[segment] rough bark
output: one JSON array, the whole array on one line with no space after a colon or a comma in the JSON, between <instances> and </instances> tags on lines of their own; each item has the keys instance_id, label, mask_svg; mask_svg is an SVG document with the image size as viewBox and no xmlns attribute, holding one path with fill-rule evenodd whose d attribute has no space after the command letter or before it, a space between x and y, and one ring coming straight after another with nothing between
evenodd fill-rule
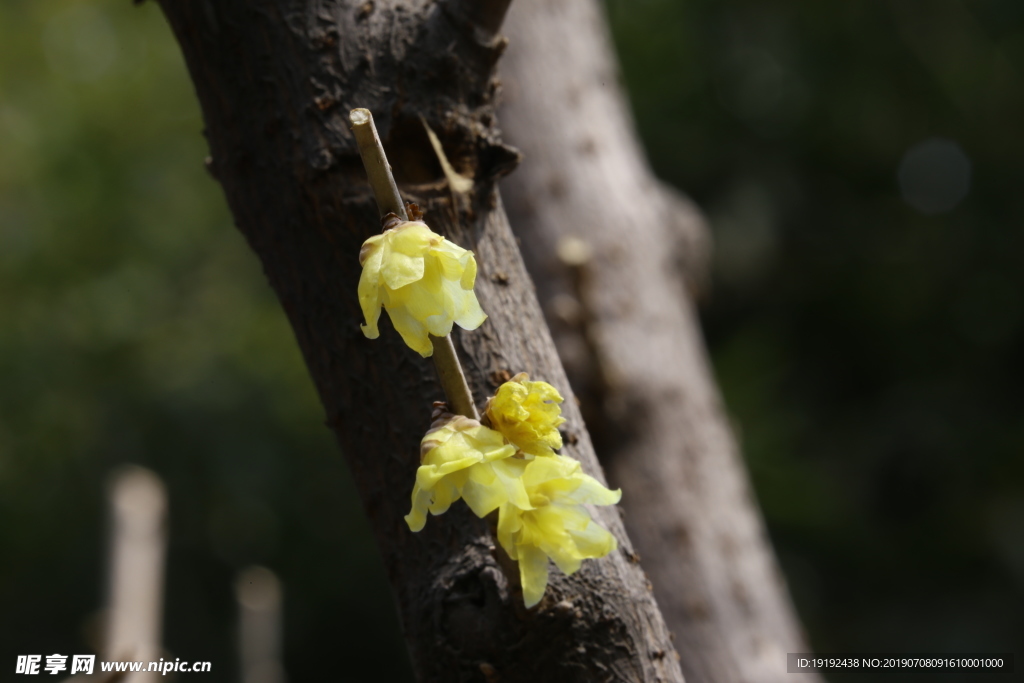
<instances>
[{"instance_id":1,"label":"rough bark","mask_svg":"<svg viewBox=\"0 0 1024 683\"><path fill-rule=\"evenodd\" d=\"M656 180L644 159L618 79L617 67L603 14L596 0L519 0L511 9L505 29L511 44L501 70L506 88L500 117L508 139L525 153L521 170L503 181L510 217L558 346L611 482L622 487L626 526L639 551L691 683L786 680L785 653L807 651L710 369L688 290L702 283L707 249L704 224L690 204ZM590 258L577 247L559 257L558 245L571 236L584 241Z\"/></svg>"},{"instance_id":2,"label":"rough bark","mask_svg":"<svg viewBox=\"0 0 1024 683\"><path fill-rule=\"evenodd\" d=\"M182 47L202 107L211 154L208 167L222 185L237 224L256 253L289 318L337 439L350 465L389 575L416 672L422 681L682 681L669 635L614 508L595 510L595 517L617 536L622 549L567 578L554 571L545 601L532 613L518 609L495 559L487 525L460 504L413 535L403 522L418 460L418 443L428 425L432 401L443 398L432 365L407 348L383 316L381 338L367 341L359 331L357 254L364 239L380 230L376 209L346 120L352 107L372 110L403 194L425 208L432 229L475 251L480 267L477 293L490 318L477 332L456 334L476 401L481 402L503 378L520 370L550 381L570 398L571 393L495 188L495 178L513 167L518 156L501 143L494 124L495 64L505 45L469 22L457 3L386 0L162 0L161 4ZM570 454L595 476L602 476L578 410L571 399L565 402ZM423 130L420 116L436 131L456 171L475 180L469 196L452 194Z\"/></svg>"}]
</instances>

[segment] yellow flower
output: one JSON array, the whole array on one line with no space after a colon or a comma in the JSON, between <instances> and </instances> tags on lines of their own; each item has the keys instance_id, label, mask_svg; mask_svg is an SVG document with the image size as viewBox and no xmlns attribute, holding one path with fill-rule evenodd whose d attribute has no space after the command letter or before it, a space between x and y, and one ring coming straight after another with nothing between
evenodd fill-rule
<instances>
[{"instance_id":1,"label":"yellow flower","mask_svg":"<svg viewBox=\"0 0 1024 683\"><path fill-rule=\"evenodd\" d=\"M388 312L394 326L408 346L425 357L432 356L433 350L428 334L443 337L450 333L454 322L466 330L476 329L486 319L473 290L478 267L472 253L434 233L421 221L408 221L366 240L360 252L360 262L363 268L358 287L359 300L366 322L361 328L367 338L374 339L379 336L378 323L381 304Z\"/></svg>"},{"instance_id":2,"label":"yellow flower","mask_svg":"<svg viewBox=\"0 0 1024 683\"><path fill-rule=\"evenodd\" d=\"M618 503L622 492L608 490L595 479L583 473L579 461L558 455L552 457L540 457L529 461L521 477L529 498L530 508L523 508L510 501L499 508L498 540L511 558L518 561L526 607L532 607L541 601L548 581L548 558L552 559L567 576L578 570L583 559L603 557L617 548L617 542L611 534L592 520L584 504L608 505Z\"/></svg>"},{"instance_id":3,"label":"yellow flower","mask_svg":"<svg viewBox=\"0 0 1024 683\"><path fill-rule=\"evenodd\" d=\"M528 508L530 503L521 478L526 464L524 460L512 457L516 451L498 432L483 426L477 421L461 416L452 416L443 426L433 429L426 434L421 443L422 463L418 470L412 496L412 509L405 519L413 533L425 527L427 510L436 515L442 514L460 497L465 500L474 513L481 518L506 503Z\"/></svg>"},{"instance_id":4,"label":"yellow flower","mask_svg":"<svg viewBox=\"0 0 1024 683\"><path fill-rule=\"evenodd\" d=\"M554 450L562 447L562 437L556 428L567 421L561 415L559 404L564 399L553 386L543 381L530 381L527 373L520 373L502 385L488 402L485 410L490 423L529 458L538 455L554 456Z\"/></svg>"}]
</instances>

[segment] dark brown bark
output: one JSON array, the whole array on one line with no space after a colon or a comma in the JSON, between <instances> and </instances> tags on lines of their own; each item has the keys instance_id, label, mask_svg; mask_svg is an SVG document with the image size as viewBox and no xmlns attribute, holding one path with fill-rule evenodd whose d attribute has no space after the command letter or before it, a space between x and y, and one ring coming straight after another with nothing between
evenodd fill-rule
<instances>
[{"instance_id":1,"label":"dark brown bark","mask_svg":"<svg viewBox=\"0 0 1024 683\"><path fill-rule=\"evenodd\" d=\"M162 0L162 6L181 45L202 106L212 157L211 170L221 182L237 224L260 258L290 320L332 427L351 468L387 568L416 671L423 681L682 681L669 637L614 507L596 510L596 518L616 534L622 549L567 578L554 571L545 601L531 614L515 608L506 580L494 558L487 524L458 505L414 536L403 522L418 460L418 443L429 423L431 402L443 397L430 363L407 348L383 318L380 340L364 339L356 292L359 246L379 229L378 215L346 120L351 107L372 109L403 193L426 208L426 220L434 230L475 251L479 262L478 297L491 318L477 331L455 335L478 403L508 374L522 371L554 383L566 396L568 452L599 478L601 473L493 184L515 164L516 153L500 143L493 116L496 83L491 72L505 44L470 26L457 6L428 1L234 0ZM420 116L436 131L457 171L476 180L469 198L453 198L423 131Z\"/></svg>"},{"instance_id":2,"label":"dark brown bark","mask_svg":"<svg viewBox=\"0 0 1024 683\"><path fill-rule=\"evenodd\" d=\"M562 356L611 482L622 487L626 526L637 547L679 651L688 682L787 681L785 653L807 651L709 366L688 291L702 283L708 243L700 216L688 202L656 180L644 158L623 93L604 18L597 0L519 0L511 9L504 29L512 42L501 70L507 89L500 117L509 139L524 151L523 167L503 182L511 219ZM592 258L582 264L558 258L557 245L569 236L586 243Z\"/></svg>"}]
</instances>

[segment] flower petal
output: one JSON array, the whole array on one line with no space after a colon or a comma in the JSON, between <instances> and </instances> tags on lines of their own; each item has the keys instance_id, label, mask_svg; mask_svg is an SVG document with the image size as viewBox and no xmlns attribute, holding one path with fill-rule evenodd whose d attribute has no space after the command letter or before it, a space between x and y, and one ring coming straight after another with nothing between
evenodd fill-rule
<instances>
[{"instance_id":1,"label":"flower petal","mask_svg":"<svg viewBox=\"0 0 1024 683\"><path fill-rule=\"evenodd\" d=\"M393 251L387 261L382 265L381 276L384 284L394 291L423 279L424 269L424 261L422 257L411 256Z\"/></svg>"},{"instance_id":2,"label":"flower petal","mask_svg":"<svg viewBox=\"0 0 1024 683\"><path fill-rule=\"evenodd\" d=\"M529 499L521 479L523 461L510 458L477 464L468 470L468 480L463 490L463 498L476 515L482 518L503 504L510 503L521 509L530 508ZM514 448L509 445L510 455L514 452Z\"/></svg>"},{"instance_id":3,"label":"flower petal","mask_svg":"<svg viewBox=\"0 0 1024 683\"><path fill-rule=\"evenodd\" d=\"M498 541L512 559L515 560L519 557L515 540L515 535L523 528L522 515L522 510L510 504L504 504L499 509L498 534Z\"/></svg>"},{"instance_id":4,"label":"flower petal","mask_svg":"<svg viewBox=\"0 0 1024 683\"><path fill-rule=\"evenodd\" d=\"M388 231L384 234L390 237L389 243L393 252L415 257L424 257L436 244L440 244L444 238L431 231L429 227L421 221L410 221L401 224L397 228Z\"/></svg>"},{"instance_id":5,"label":"flower petal","mask_svg":"<svg viewBox=\"0 0 1024 683\"><path fill-rule=\"evenodd\" d=\"M465 268L460 279L460 283L463 289L468 290L473 290L477 274L477 264L474 256L472 252L468 252L468 257L465 261Z\"/></svg>"},{"instance_id":6,"label":"flower petal","mask_svg":"<svg viewBox=\"0 0 1024 683\"><path fill-rule=\"evenodd\" d=\"M472 253L446 240L420 221L408 221L367 240L360 254L360 261L363 265L358 292L366 323L361 329L370 339L379 336L378 321L380 304L387 310L395 327L409 346L426 358L433 353L428 334L440 337L448 335L455 323L466 329L477 329L486 318L472 289L476 276L476 263Z\"/></svg>"},{"instance_id":7,"label":"flower petal","mask_svg":"<svg viewBox=\"0 0 1024 683\"><path fill-rule=\"evenodd\" d=\"M440 266L442 274L448 279L458 281L463 277L466 267L466 255L472 256L472 253L444 238L443 241L431 248L428 257L436 260Z\"/></svg>"},{"instance_id":8,"label":"flower petal","mask_svg":"<svg viewBox=\"0 0 1024 683\"><path fill-rule=\"evenodd\" d=\"M418 531L425 525L426 511L436 515L444 513L458 498L463 498L475 513L482 517L511 500L520 505L529 505L529 500L520 477L526 462L512 458L516 451L499 433L471 419L460 416L450 416L443 425L430 430L421 440L422 464L418 469L412 495L412 509L405 519L413 531Z\"/></svg>"},{"instance_id":9,"label":"flower petal","mask_svg":"<svg viewBox=\"0 0 1024 683\"><path fill-rule=\"evenodd\" d=\"M357 290L360 304L366 323L360 326L366 338L375 339L379 336L378 323L381 305L380 286L380 273L383 250L379 247L372 250L364 263ZM372 238L366 242L370 243Z\"/></svg>"},{"instance_id":10,"label":"flower petal","mask_svg":"<svg viewBox=\"0 0 1024 683\"><path fill-rule=\"evenodd\" d=\"M454 318L454 322L462 328L466 330L475 330L488 318L482 309L475 293L471 290L465 292L461 306Z\"/></svg>"},{"instance_id":11,"label":"flower petal","mask_svg":"<svg viewBox=\"0 0 1024 683\"><path fill-rule=\"evenodd\" d=\"M414 485L412 495L412 505L410 513L404 518L412 532L417 532L425 528L427 507L429 505L431 494L429 490L423 489L418 483Z\"/></svg>"},{"instance_id":12,"label":"flower petal","mask_svg":"<svg viewBox=\"0 0 1024 683\"><path fill-rule=\"evenodd\" d=\"M545 592L548 581L548 557L538 549L528 546L520 548L519 557L520 576L523 590L525 606L530 609L540 602Z\"/></svg>"},{"instance_id":13,"label":"flower petal","mask_svg":"<svg viewBox=\"0 0 1024 683\"><path fill-rule=\"evenodd\" d=\"M582 473L579 475L580 485L565 497L566 502L571 502L579 504L588 503L598 505L611 505L619 503L622 497L621 489L609 490L591 476Z\"/></svg>"},{"instance_id":14,"label":"flower petal","mask_svg":"<svg viewBox=\"0 0 1024 683\"><path fill-rule=\"evenodd\" d=\"M592 522L583 529L570 531L569 533L580 556L584 558L595 558L602 557L617 549L617 541L611 533L596 523Z\"/></svg>"},{"instance_id":15,"label":"flower petal","mask_svg":"<svg viewBox=\"0 0 1024 683\"><path fill-rule=\"evenodd\" d=\"M430 357L433 353L433 347L429 339L427 330L421 322L414 317L402 306L385 306L390 316L393 324L407 345L423 357Z\"/></svg>"},{"instance_id":16,"label":"flower petal","mask_svg":"<svg viewBox=\"0 0 1024 683\"><path fill-rule=\"evenodd\" d=\"M563 445L561 435L556 428L565 422L558 404L564 400L553 386L545 382L530 382L524 373L501 385L489 402L486 410L491 423L512 443L529 456L550 456Z\"/></svg>"}]
</instances>

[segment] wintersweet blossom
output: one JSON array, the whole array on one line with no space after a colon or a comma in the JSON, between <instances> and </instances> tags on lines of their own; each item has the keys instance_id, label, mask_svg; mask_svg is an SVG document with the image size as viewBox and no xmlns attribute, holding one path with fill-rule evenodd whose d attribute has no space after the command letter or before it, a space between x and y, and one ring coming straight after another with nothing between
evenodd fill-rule
<instances>
[{"instance_id":1,"label":"wintersweet blossom","mask_svg":"<svg viewBox=\"0 0 1024 683\"><path fill-rule=\"evenodd\" d=\"M531 506L521 477L527 461L512 457L516 451L499 433L470 418L445 414L424 437L421 443L422 463L418 470L412 496L412 509L405 519L413 533L419 531L425 526L427 511L435 515L443 514L460 496L478 517L482 518L505 503L527 509Z\"/></svg>"},{"instance_id":2,"label":"wintersweet blossom","mask_svg":"<svg viewBox=\"0 0 1024 683\"><path fill-rule=\"evenodd\" d=\"M359 258L363 268L358 287L359 300L367 324L360 327L367 338L374 339L379 336L378 321L382 304L388 312L394 326L408 346L424 357L432 356L433 348L428 335L443 337L449 334L454 323L467 330L477 329L487 317L481 308L473 289L477 272L477 265L473 254L436 234L420 221L406 221L366 240L362 246Z\"/></svg>"},{"instance_id":3,"label":"wintersweet blossom","mask_svg":"<svg viewBox=\"0 0 1024 683\"><path fill-rule=\"evenodd\" d=\"M568 576L579 569L583 559L599 558L617 549L617 542L611 534L592 520L584 504L609 505L617 503L621 497L621 490L608 490L595 479L583 473L579 462L569 457L556 455L552 457L539 457L527 462L521 479L529 498L529 507L519 506L512 501L502 504L499 509L498 540L511 558L518 561L525 604L530 608L540 602L548 581L548 557Z\"/></svg>"},{"instance_id":4,"label":"wintersweet blossom","mask_svg":"<svg viewBox=\"0 0 1024 683\"><path fill-rule=\"evenodd\" d=\"M530 381L527 373L519 373L509 381L501 385L494 396L488 401L485 411L490 424L521 450L528 459L537 455L554 456L554 450L563 447L562 438L557 428L566 421L561 415L560 403L564 400L555 387L543 381Z\"/></svg>"}]
</instances>

